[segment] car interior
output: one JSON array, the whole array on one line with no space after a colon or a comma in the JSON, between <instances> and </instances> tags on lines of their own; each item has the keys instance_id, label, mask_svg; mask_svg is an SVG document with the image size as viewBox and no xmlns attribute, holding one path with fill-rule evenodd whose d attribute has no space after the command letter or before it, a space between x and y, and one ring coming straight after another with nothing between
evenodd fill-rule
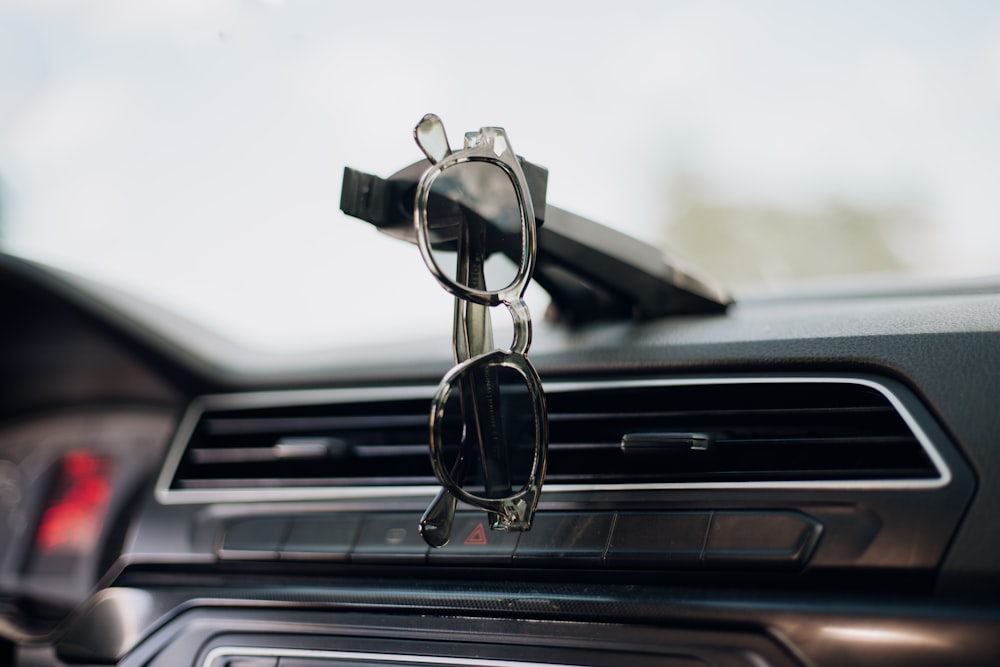
<instances>
[{"instance_id":1,"label":"car interior","mask_svg":"<svg viewBox=\"0 0 1000 667\"><path fill-rule=\"evenodd\" d=\"M533 526L526 532L492 531L485 513L460 505L448 545L433 549L419 536L418 521L437 485L427 454L428 407L439 377L452 363L446 355L412 350L410 363L390 363L378 347L283 370L217 365L127 310L123 295L26 260L3 258L3 489L4 510L2 635L8 664L240 665L440 664L445 665L688 665L989 664L998 654L994 605L998 565L994 509L1000 501L987 479L994 457L1000 298L989 284L928 291L740 301L706 312L550 326L530 351L544 383L549 418L548 467Z\"/></svg>"},{"instance_id":2,"label":"car interior","mask_svg":"<svg viewBox=\"0 0 1000 667\"><path fill-rule=\"evenodd\" d=\"M430 283L454 314L434 320L436 339L412 332L403 314L389 332L394 341L333 342L323 350L277 354L242 348L199 319L129 289L6 246L0 254L0 664L21 667L687 667L986 666L1000 663L1000 486L990 480L1000 473L1000 281L994 275L945 280L864 281L763 293L731 289L642 239L564 207L537 139L529 156L513 153L521 135L488 125L463 136L428 114L414 127L380 127L366 142L404 145L414 162L406 167L373 154L344 157L326 187L344 215L335 224L371 233L363 243L329 252L370 256L378 273L398 270L377 260L388 247L423 258ZM331 286L309 306L360 320L397 304L350 301L366 291L361 275L356 284ZM544 294L542 308L522 300L529 283ZM412 297L404 283L395 287L400 302Z\"/></svg>"}]
</instances>

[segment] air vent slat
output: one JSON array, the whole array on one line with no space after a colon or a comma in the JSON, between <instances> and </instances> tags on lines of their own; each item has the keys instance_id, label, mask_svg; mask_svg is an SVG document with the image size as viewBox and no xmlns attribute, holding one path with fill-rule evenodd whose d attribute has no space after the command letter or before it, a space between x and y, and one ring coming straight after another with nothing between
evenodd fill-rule
<instances>
[{"instance_id":1,"label":"air vent slat","mask_svg":"<svg viewBox=\"0 0 1000 667\"><path fill-rule=\"evenodd\" d=\"M940 479L943 475L931 445L914 431L913 420L883 386L870 381L789 379L785 380L720 380L649 383L602 383L546 386L550 416L550 439L547 487L593 485L602 487L656 485L859 482ZM429 463L427 443L428 392L412 398L359 401L338 393L338 400L293 401L285 405L241 405L228 399L225 408L213 408L211 400L185 437L168 480L169 490L186 490L374 488L436 485ZM684 434L697 434L702 446L621 446L626 434L674 440Z\"/></svg>"},{"instance_id":2,"label":"air vent slat","mask_svg":"<svg viewBox=\"0 0 1000 667\"><path fill-rule=\"evenodd\" d=\"M635 412L624 410L620 412L564 413L550 415L550 421L562 422L607 420L657 419L712 418L740 417L745 416L764 417L773 415L784 416L829 415L894 414L894 410L890 407L859 406L859 407L813 408L734 409L712 409L676 411L660 410L662 411Z\"/></svg>"},{"instance_id":3,"label":"air vent slat","mask_svg":"<svg viewBox=\"0 0 1000 667\"><path fill-rule=\"evenodd\" d=\"M395 415L360 417L295 417L273 418L231 419L205 419L204 426L206 432L213 435L234 435L277 432L284 433L319 430L362 429L381 429L387 426L395 427L420 426L426 424L427 418L426 414L419 415Z\"/></svg>"}]
</instances>

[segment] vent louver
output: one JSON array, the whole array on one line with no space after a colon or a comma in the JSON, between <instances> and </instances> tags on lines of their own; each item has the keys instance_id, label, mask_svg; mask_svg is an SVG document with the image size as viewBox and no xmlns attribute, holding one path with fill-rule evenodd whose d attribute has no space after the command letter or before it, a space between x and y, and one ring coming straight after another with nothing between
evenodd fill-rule
<instances>
[{"instance_id":1,"label":"vent louver","mask_svg":"<svg viewBox=\"0 0 1000 667\"><path fill-rule=\"evenodd\" d=\"M551 396L551 438L549 483L598 484L776 482L935 479L941 474L929 453L895 405L881 391L866 385L828 382L755 383L622 387L612 391L596 389Z\"/></svg>"},{"instance_id":2,"label":"vent louver","mask_svg":"<svg viewBox=\"0 0 1000 667\"><path fill-rule=\"evenodd\" d=\"M420 485L432 484L434 480L428 457L428 398L356 402L331 402L223 409L207 408L198 419L171 485L171 489L222 489Z\"/></svg>"},{"instance_id":3,"label":"vent louver","mask_svg":"<svg viewBox=\"0 0 1000 667\"><path fill-rule=\"evenodd\" d=\"M663 488L675 486L796 486L804 484L863 485L942 485L947 482L948 469L912 416L886 387L870 380L797 378L558 384L546 386L550 417L550 444L546 490ZM300 392L293 394L211 397L188 416L159 482L161 500L172 502L197 501L206 493L242 492L247 499L266 498L269 493L324 497L420 494L435 484L426 453L429 389L407 392Z\"/></svg>"}]
</instances>

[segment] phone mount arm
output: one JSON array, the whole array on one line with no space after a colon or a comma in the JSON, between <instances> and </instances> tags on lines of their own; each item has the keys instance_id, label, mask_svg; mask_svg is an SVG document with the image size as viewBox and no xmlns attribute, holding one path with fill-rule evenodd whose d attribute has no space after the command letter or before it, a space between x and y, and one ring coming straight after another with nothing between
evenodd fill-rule
<instances>
[{"instance_id":1,"label":"phone mount arm","mask_svg":"<svg viewBox=\"0 0 1000 667\"><path fill-rule=\"evenodd\" d=\"M679 315L724 311L733 301L728 293L680 267L678 262L650 245L605 226L546 203L547 170L519 157L528 184L538 227L538 253L533 279L548 292L553 301L548 316L574 325L596 320L649 319ZM385 179L345 167L342 186L340 208L347 215L367 221L386 234L411 243L417 242L412 218L416 184L429 163L422 159Z\"/></svg>"}]
</instances>

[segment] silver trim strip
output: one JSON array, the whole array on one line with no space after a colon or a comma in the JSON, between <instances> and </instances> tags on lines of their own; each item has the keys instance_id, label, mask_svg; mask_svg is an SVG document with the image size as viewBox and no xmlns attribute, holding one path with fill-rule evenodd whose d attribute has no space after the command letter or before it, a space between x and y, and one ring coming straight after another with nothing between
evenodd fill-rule
<instances>
[{"instance_id":1,"label":"silver trim strip","mask_svg":"<svg viewBox=\"0 0 1000 667\"><path fill-rule=\"evenodd\" d=\"M409 387L278 391L203 396L192 403L177 431L156 484L155 495L160 504L192 504L222 502L239 502L325 500L348 500L409 497L422 499L432 497L438 490L437 486L305 487L299 488L188 490L171 490L169 486L200 416L207 409L232 409L262 407L278 407L301 404L338 403L426 398L429 403L433 390L432 386L407 386ZM923 479L716 482L620 484L546 484L541 499L551 499L553 494L570 492L741 489L893 490L925 490L943 488L952 482L951 470L926 433L895 393L879 381L861 376L824 377L787 375L778 377L725 377L545 383L544 390L549 394L599 389L754 384L814 383L819 384L854 384L874 389L886 398L908 426L938 473L938 477Z\"/></svg>"},{"instance_id":2,"label":"silver trim strip","mask_svg":"<svg viewBox=\"0 0 1000 667\"><path fill-rule=\"evenodd\" d=\"M400 663L416 665L468 667L584 667L579 665L558 664L545 662L533 662L496 659L424 656L416 655L309 649L272 649L256 647L218 647L208 652L201 667L217 667L216 660L238 657L306 658L335 660L350 660L358 662L381 662L387 665Z\"/></svg>"}]
</instances>

